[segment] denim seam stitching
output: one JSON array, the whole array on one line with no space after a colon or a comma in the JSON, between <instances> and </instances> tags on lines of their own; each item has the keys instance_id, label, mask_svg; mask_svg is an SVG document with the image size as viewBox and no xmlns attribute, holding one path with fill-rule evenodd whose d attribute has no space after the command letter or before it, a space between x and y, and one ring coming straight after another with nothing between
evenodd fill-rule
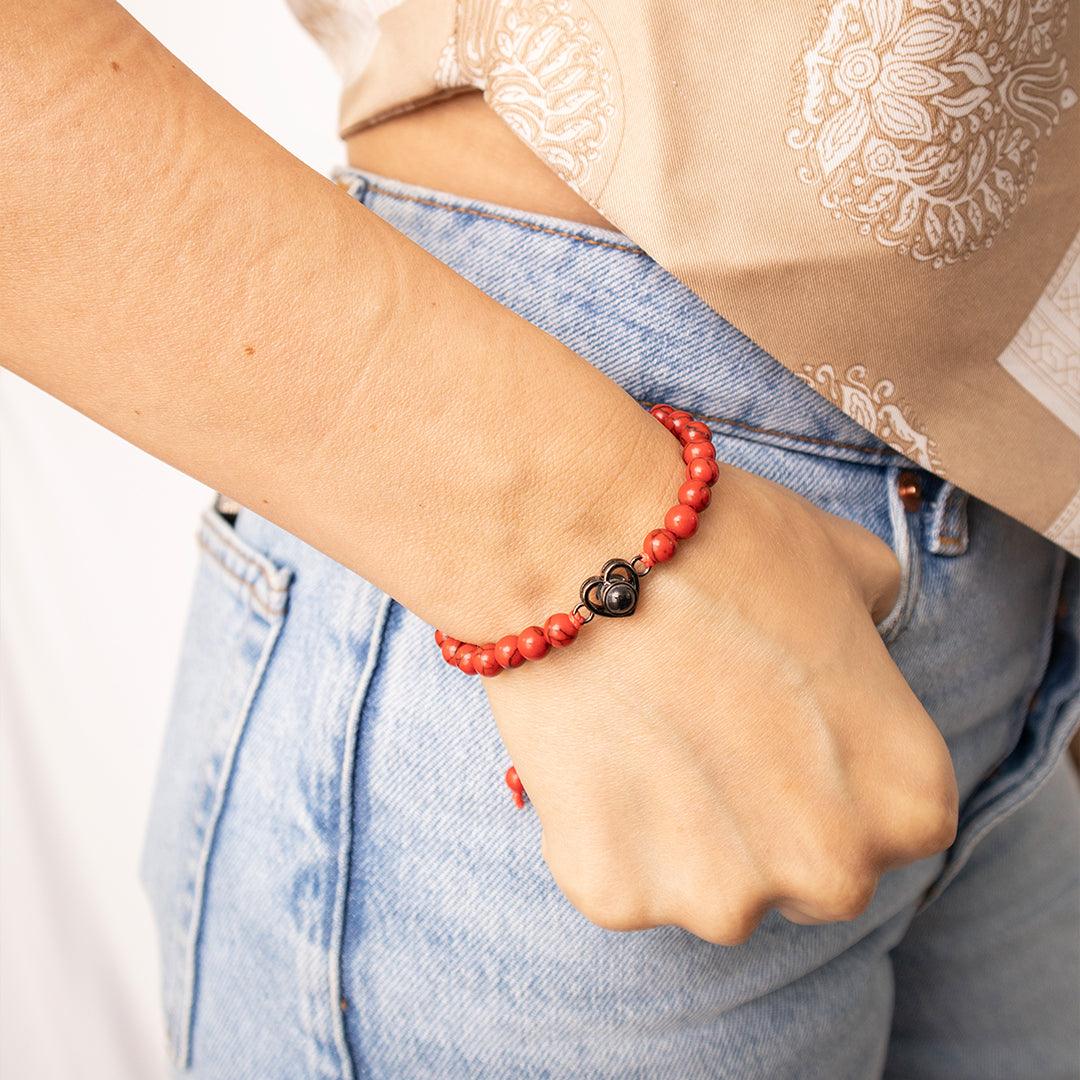
<instances>
[{"instance_id":1,"label":"denim seam stitching","mask_svg":"<svg viewBox=\"0 0 1080 1080\"><path fill-rule=\"evenodd\" d=\"M271 623L281 616L285 607L270 609L259 596L254 583L243 577L227 565L202 537L198 537L197 542L202 551L210 558L213 565L218 571L227 575L235 583L240 586L238 593L241 598L251 605L264 620Z\"/></svg>"},{"instance_id":2,"label":"denim seam stitching","mask_svg":"<svg viewBox=\"0 0 1080 1080\"><path fill-rule=\"evenodd\" d=\"M1051 759L1055 741L1052 736L1043 747L1036 768L1018 777L1014 783L1003 787L965 819L969 830L962 839L958 836L947 863L935 881L931 883L916 913L920 913L942 894L963 868L975 847L991 829L1009 813L1023 805L1033 796L1049 773L1045 763ZM1040 650L1041 659L1038 668L1038 674L1022 698L1017 710L1022 710L1025 722L1030 713L1032 702L1046 678L1056 632L1054 613L1060 601L1066 554L1062 548L1059 553L1056 587L1051 590L1051 601L1046 619L1047 628ZM1014 803L1001 808L1002 800L1019 792L1022 797ZM1059 710L1067 708L1068 696L1059 704ZM966 827L963 815L958 824L958 830ZM1031 782L1030 790L1024 791L1025 782Z\"/></svg>"},{"instance_id":3,"label":"denim seam stitching","mask_svg":"<svg viewBox=\"0 0 1080 1080\"><path fill-rule=\"evenodd\" d=\"M178 1067L187 1068L190 1063L191 1033L197 993L197 960L205 912L205 889L218 828L231 782L236 756L259 689L284 624L284 617L279 617L271 623L259 660L251 676L246 693L233 726L233 732L221 767L196 873L190 921L185 944L179 1040L174 1050L174 1058Z\"/></svg>"},{"instance_id":4,"label":"denim seam stitching","mask_svg":"<svg viewBox=\"0 0 1080 1080\"><path fill-rule=\"evenodd\" d=\"M829 446L884 458L894 456L899 459L904 456L890 447L868 447L853 443L790 432L780 429L765 428L735 419L698 413L693 410L688 410L698 419L707 422L720 423L769 437L790 439L815 445ZM655 403L642 399L636 399L646 408L651 408Z\"/></svg>"},{"instance_id":5,"label":"denim seam stitching","mask_svg":"<svg viewBox=\"0 0 1080 1080\"><path fill-rule=\"evenodd\" d=\"M929 552L946 557L961 555L966 552L969 540L966 523L967 515L967 494L953 484L946 482L939 494L932 504L928 526L930 534L928 544Z\"/></svg>"},{"instance_id":6,"label":"denim seam stitching","mask_svg":"<svg viewBox=\"0 0 1080 1080\"><path fill-rule=\"evenodd\" d=\"M886 494L892 538L891 547L900 565L901 579L896 601L893 607L877 626L883 642L887 646L894 644L909 624L921 581L921 547L916 541L908 514L898 494L898 478L901 466L890 466L885 473Z\"/></svg>"},{"instance_id":7,"label":"denim seam stitching","mask_svg":"<svg viewBox=\"0 0 1080 1080\"><path fill-rule=\"evenodd\" d=\"M965 836L963 845L928 889L915 914L920 914L942 894L963 869L976 847L996 825L1029 802L1038 792L1053 772L1075 729L1065 725L1061 730L1057 730L1042 748L1041 755L1035 768L1017 779L1016 783L1001 790L980 809L972 821L982 818L981 823ZM1019 795L1016 800L1004 806L998 805L1004 797ZM1068 709L1069 700L1067 697L1059 706L1062 714ZM990 813L983 817L990 808L996 808Z\"/></svg>"},{"instance_id":8,"label":"denim seam stitching","mask_svg":"<svg viewBox=\"0 0 1080 1080\"><path fill-rule=\"evenodd\" d=\"M1057 631L1054 614L1060 601L1065 565L1065 552L1059 549L1058 568L1055 575L1056 585L1050 592L1050 602L1044 617L1045 630L1040 645L1036 673L1020 698L1016 710L1018 722L1009 726L1013 729L1018 728L1021 733L1031 714L1040 690L1047 677ZM1003 787L966 819L969 823L973 822L1000 801L1002 797L1015 790L1027 776L1018 777L1014 785ZM1011 749L1003 761L1012 753Z\"/></svg>"},{"instance_id":9,"label":"denim seam stitching","mask_svg":"<svg viewBox=\"0 0 1080 1080\"><path fill-rule=\"evenodd\" d=\"M361 716L381 655L389 613L394 603L393 598L384 593L374 618L368 646L368 654L350 705L347 722L340 789L338 875L334 905L329 962L330 1005L334 1038L342 1073L342 1080L352 1080L356 1072L353 1053L349 1043L342 1003L343 997L344 929L352 860L356 757L359 741Z\"/></svg>"},{"instance_id":10,"label":"denim seam stitching","mask_svg":"<svg viewBox=\"0 0 1080 1080\"><path fill-rule=\"evenodd\" d=\"M257 554L243 550L231 535L222 531L224 527L217 523L211 515L215 511L209 511L204 515L203 522L204 528L225 548L244 564L245 568L255 570L258 577L265 582L267 590L273 593L287 593L289 588L287 580L282 580L282 571ZM209 552L222 561L215 551Z\"/></svg>"},{"instance_id":11,"label":"denim seam stitching","mask_svg":"<svg viewBox=\"0 0 1080 1080\"><path fill-rule=\"evenodd\" d=\"M596 239L549 226L544 226L505 214L501 214L472 207L458 206L441 202L435 199L389 190L374 182L369 182L367 190L395 199L451 212L458 213L501 222L526 229L533 232L560 237L593 246L622 251L629 254L648 257L644 251L638 246Z\"/></svg>"},{"instance_id":12,"label":"denim seam stitching","mask_svg":"<svg viewBox=\"0 0 1080 1080\"><path fill-rule=\"evenodd\" d=\"M398 200L456 213L464 214L517 226L538 233L560 237L593 246L622 251L626 253L648 257L646 252L636 245L628 245L586 237L579 234L530 222L505 214L501 214L470 207L456 206L434 199L390 190L372 181L367 181L365 192L370 191ZM786 438L814 445L831 446L880 457L892 455L902 456L891 447L866 447L858 444L760 427L729 418L709 416L695 413L703 420L722 423L767 436ZM649 403L643 401L647 408Z\"/></svg>"}]
</instances>

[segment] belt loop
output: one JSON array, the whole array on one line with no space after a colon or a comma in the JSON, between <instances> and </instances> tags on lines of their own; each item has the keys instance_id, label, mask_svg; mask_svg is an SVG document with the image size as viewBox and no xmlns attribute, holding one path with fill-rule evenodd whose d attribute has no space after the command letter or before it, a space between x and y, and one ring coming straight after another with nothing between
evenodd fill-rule
<instances>
[{"instance_id":1,"label":"belt loop","mask_svg":"<svg viewBox=\"0 0 1080 1080\"><path fill-rule=\"evenodd\" d=\"M370 184L366 176L345 167L338 167L331 173L331 179L346 192L349 196L362 204L365 202Z\"/></svg>"},{"instance_id":2,"label":"belt loop","mask_svg":"<svg viewBox=\"0 0 1080 1080\"><path fill-rule=\"evenodd\" d=\"M929 553L944 556L955 556L965 554L969 545L968 518L967 510L969 497L967 492L946 481L942 481L935 498L927 508L928 512L925 519L924 546Z\"/></svg>"}]
</instances>

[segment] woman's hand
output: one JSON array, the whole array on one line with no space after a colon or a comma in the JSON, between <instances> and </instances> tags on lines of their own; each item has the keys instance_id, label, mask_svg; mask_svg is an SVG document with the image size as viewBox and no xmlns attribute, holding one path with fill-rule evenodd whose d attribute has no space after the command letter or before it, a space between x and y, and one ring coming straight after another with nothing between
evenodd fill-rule
<instances>
[{"instance_id":1,"label":"woman's hand","mask_svg":"<svg viewBox=\"0 0 1080 1080\"><path fill-rule=\"evenodd\" d=\"M543 827L543 852L558 885L580 911L602 927L626 930L674 923L712 942L732 944L745 940L771 906L798 923L852 919L867 907L883 870L939 852L951 843L956 828L957 792L950 759L940 734L894 665L875 627L896 600L900 569L889 547L862 528L818 509L786 488L725 466L697 535L646 581L637 613L629 620L596 620L567 651L485 683L500 731Z\"/></svg>"}]
</instances>

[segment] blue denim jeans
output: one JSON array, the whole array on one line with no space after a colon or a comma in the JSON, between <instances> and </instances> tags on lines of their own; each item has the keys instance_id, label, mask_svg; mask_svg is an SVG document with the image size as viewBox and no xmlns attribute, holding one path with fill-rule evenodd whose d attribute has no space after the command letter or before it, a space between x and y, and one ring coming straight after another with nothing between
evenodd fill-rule
<instances>
[{"instance_id":1,"label":"blue denim jeans","mask_svg":"<svg viewBox=\"0 0 1080 1080\"><path fill-rule=\"evenodd\" d=\"M708 420L721 458L785 484L826 509L856 521L892 545L904 572L899 600L879 626L893 657L948 741L962 798L959 834L950 852L886 874L868 911L852 922L803 928L772 912L743 946L713 946L675 927L617 934L588 923L557 890L542 860L535 814L515 809L501 778L508 764L479 683L449 670L433 645L431 628L375 587L252 512L207 511L198 536L203 553L145 850L144 875L159 923L168 1036L178 1072L223 1080L378 1078L708 1078L830 1080L1076 1077L1080 1010L1080 793L1062 751L1079 718L1077 562L1033 532L903 458L769 357L620 234L434 192L344 169L351 195L505 305L562 340L642 401L670 401Z\"/></svg>"}]
</instances>

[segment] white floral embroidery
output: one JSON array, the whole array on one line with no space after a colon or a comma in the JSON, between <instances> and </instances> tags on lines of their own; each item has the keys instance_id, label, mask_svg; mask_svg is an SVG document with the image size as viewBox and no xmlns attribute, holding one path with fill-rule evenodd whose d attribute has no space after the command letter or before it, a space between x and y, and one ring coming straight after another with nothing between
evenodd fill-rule
<instances>
[{"instance_id":1,"label":"white floral embroidery","mask_svg":"<svg viewBox=\"0 0 1080 1080\"><path fill-rule=\"evenodd\" d=\"M944 474L935 443L906 413L904 407L894 399L895 387L892 381L882 378L871 386L866 367L855 364L846 370L843 378L839 377L831 364L823 363L815 366L808 364L795 374L810 386L829 399L863 427L893 448L924 468Z\"/></svg>"},{"instance_id":2,"label":"white floral embroidery","mask_svg":"<svg viewBox=\"0 0 1080 1080\"><path fill-rule=\"evenodd\" d=\"M584 197L598 195L613 159L621 123L618 86L611 49L595 17L581 0L482 0L470 4L457 3L457 29L445 46L433 78L440 87L473 86L482 90L489 104L525 142L541 155L560 177Z\"/></svg>"},{"instance_id":3,"label":"white floral embroidery","mask_svg":"<svg viewBox=\"0 0 1080 1080\"><path fill-rule=\"evenodd\" d=\"M796 69L793 110L798 122L785 133L788 144L803 156L798 176L807 183L822 183L820 202L836 218L856 221L860 233L938 268L986 248L1026 197L1037 167L1036 141L1057 125L1061 111L1077 103L1058 44L1065 28L1069 0L834 0Z\"/></svg>"}]
</instances>

